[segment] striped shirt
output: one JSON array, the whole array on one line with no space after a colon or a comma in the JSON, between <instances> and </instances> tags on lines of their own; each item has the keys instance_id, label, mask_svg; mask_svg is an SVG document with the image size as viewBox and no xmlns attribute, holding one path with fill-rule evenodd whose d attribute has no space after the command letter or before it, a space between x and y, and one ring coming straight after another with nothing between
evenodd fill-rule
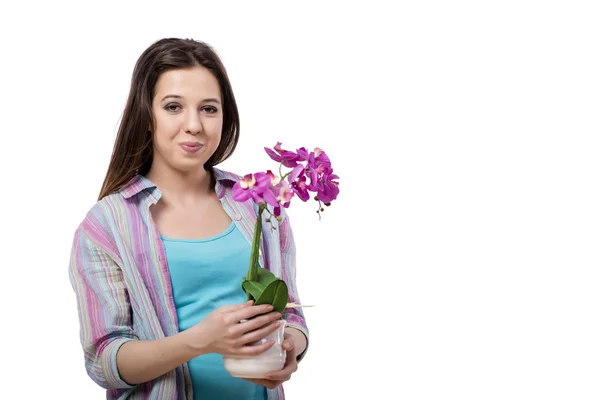
<instances>
[{"instance_id":1,"label":"striped shirt","mask_svg":"<svg viewBox=\"0 0 600 400\"><path fill-rule=\"evenodd\" d=\"M154 340L178 334L178 322L166 257L160 234L151 216L150 207L159 201L162 192L144 176L138 175L116 192L105 197L93 206L75 232L69 268L69 277L76 295L80 327L80 340L83 347L85 366L89 376L99 385L107 390L107 399L150 399L165 400L192 399L192 386L187 363L152 381L131 386L120 378L117 368L116 357L120 345L132 340ZM300 303L295 282L295 244L289 221L282 208L282 221L274 231L268 223L264 223L259 260L261 266L269 270L288 284L289 302ZM231 197L231 188L239 176L213 167L216 193L225 211L251 244L257 215L256 208L251 200L240 204ZM302 308L284 310L283 317L288 325L301 331L309 338ZM284 400L284 393L282 385L268 392L268 400Z\"/></svg>"}]
</instances>

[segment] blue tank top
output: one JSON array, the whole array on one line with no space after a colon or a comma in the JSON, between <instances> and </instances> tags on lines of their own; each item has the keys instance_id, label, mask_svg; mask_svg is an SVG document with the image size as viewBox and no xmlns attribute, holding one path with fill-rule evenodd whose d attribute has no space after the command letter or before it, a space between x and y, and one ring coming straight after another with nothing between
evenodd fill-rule
<instances>
[{"instance_id":1,"label":"blue tank top","mask_svg":"<svg viewBox=\"0 0 600 400\"><path fill-rule=\"evenodd\" d=\"M171 278L174 302L176 307L180 332L200 322L211 312L223 305L232 305L245 302L247 298L241 287L241 282L247 271L251 249L249 243L233 222L225 232L210 238L196 240L172 239L161 236L164 245ZM232 377L224 368L222 355L214 353L197 357L189 361L188 365L193 385L194 400L229 400L247 399L252 400L266 400L266 388L242 379Z\"/></svg>"}]
</instances>

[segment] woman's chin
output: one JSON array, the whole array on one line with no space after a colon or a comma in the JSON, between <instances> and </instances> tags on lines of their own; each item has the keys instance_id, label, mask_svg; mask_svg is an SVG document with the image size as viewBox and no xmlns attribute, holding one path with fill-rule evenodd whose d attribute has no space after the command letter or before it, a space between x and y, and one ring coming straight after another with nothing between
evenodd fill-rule
<instances>
[{"instance_id":1,"label":"woman's chin","mask_svg":"<svg viewBox=\"0 0 600 400\"><path fill-rule=\"evenodd\" d=\"M204 164L206 163L206 160L192 160L184 160L173 164L176 169L180 172L185 174L194 173L201 172L199 171L205 172Z\"/></svg>"}]
</instances>

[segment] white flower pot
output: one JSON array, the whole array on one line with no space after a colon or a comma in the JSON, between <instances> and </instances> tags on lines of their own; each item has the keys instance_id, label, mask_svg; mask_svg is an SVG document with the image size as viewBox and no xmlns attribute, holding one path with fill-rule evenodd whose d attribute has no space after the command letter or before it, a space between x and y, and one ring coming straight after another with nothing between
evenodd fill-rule
<instances>
[{"instance_id":1,"label":"white flower pot","mask_svg":"<svg viewBox=\"0 0 600 400\"><path fill-rule=\"evenodd\" d=\"M223 356L225 369L234 377L243 378L249 378L260 379L264 378L267 373L281 370L285 364L286 358L286 352L282 347L284 336L284 332L286 325L285 321L281 320L281 324L278 329L261 340L256 342L250 343L250 345L256 345L263 344L270 340L274 340L275 344L266 351L256 356Z\"/></svg>"}]
</instances>

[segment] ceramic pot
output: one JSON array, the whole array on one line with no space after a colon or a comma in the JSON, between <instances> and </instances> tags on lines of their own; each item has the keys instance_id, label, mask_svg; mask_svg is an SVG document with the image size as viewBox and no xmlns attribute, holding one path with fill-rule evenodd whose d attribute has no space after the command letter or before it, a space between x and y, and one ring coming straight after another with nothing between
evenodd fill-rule
<instances>
[{"instance_id":1,"label":"ceramic pot","mask_svg":"<svg viewBox=\"0 0 600 400\"><path fill-rule=\"evenodd\" d=\"M279 328L261 340L249 344L252 345L258 345L263 344L270 340L275 341L275 344L266 351L258 355L250 356L223 356L224 367L232 376L240 378L251 378L260 379L264 378L267 373L283 369L286 359L286 352L282 346L284 338L284 332L286 325L285 321L280 320L281 324Z\"/></svg>"}]
</instances>

